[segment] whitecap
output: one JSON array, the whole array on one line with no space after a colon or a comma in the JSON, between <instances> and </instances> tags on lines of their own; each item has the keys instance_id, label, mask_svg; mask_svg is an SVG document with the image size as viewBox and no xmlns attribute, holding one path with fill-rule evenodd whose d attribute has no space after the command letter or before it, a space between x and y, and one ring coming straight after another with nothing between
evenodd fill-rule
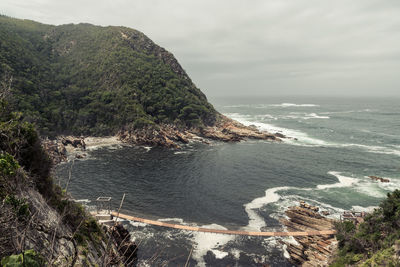
<instances>
[{"instance_id":1,"label":"whitecap","mask_svg":"<svg viewBox=\"0 0 400 267\"><path fill-rule=\"evenodd\" d=\"M305 113L291 112L290 115L282 116L283 119L300 119L304 120L315 119L330 119L330 117L328 116L323 116L319 115L316 113Z\"/></svg>"},{"instance_id":2,"label":"whitecap","mask_svg":"<svg viewBox=\"0 0 400 267\"><path fill-rule=\"evenodd\" d=\"M283 108L290 107L319 107L319 105L315 104L302 104L286 103L283 103L279 104L272 104L268 106L279 107L285 107Z\"/></svg>"},{"instance_id":3,"label":"whitecap","mask_svg":"<svg viewBox=\"0 0 400 267\"><path fill-rule=\"evenodd\" d=\"M284 139L285 143L294 145L305 146L314 146L337 147L337 148L344 147L356 147L365 151L373 153L382 154L386 154L400 156L400 150L391 144L390 147L382 146L365 145L361 144L351 143L345 143L343 144L335 142L329 142L316 138L311 137L306 133L300 131L287 128L280 127L262 122L253 121L250 119L251 115L244 115L237 113L229 113L225 115L247 126L253 125L257 127L260 131L266 131L272 133L281 133L288 137L296 138L298 140L290 139Z\"/></svg>"},{"instance_id":4,"label":"whitecap","mask_svg":"<svg viewBox=\"0 0 400 267\"><path fill-rule=\"evenodd\" d=\"M341 147L357 147L362 149L368 152L376 153L381 154L386 154L400 156L400 150L391 148L392 147L379 146L365 145L361 144L349 143L347 144L333 144L334 146Z\"/></svg>"},{"instance_id":5,"label":"whitecap","mask_svg":"<svg viewBox=\"0 0 400 267\"><path fill-rule=\"evenodd\" d=\"M306 114L306 116L302 119L330 119L330 117L328 116L321 116L315 113L308 113L310 114Z\"/></svg>"}]
</instances>

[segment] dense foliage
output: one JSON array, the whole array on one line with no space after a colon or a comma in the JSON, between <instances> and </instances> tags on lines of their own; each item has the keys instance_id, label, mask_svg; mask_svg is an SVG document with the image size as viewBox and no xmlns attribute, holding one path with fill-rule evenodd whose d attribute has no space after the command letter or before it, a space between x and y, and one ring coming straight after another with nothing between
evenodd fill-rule
<instances>
[{"instance_id":1,"label":"dense foliage","mask_svg":"<svg viewBox=\"0 0 400 267\"><path fill-rule=\"evenodd\" d=\"M100 135L112 134L123 128L136 128L159 123L172 123L187 127L210 125L215 122L216 112L204 95L191 81L172 54L157 46L143 34L135 30L123 27L102 27L86 24L53 26L41 24L33 21L15 19L0 15L0 77L12 76L14 100L11 107L24 113L24 120L36 123L42 134L50 135L62 133Z\"/></svg>"},{"instance_id":2,"label":"dense foliage","mask_svg":"<svg viewBox=\"0 0 400 267\"><path fill-rule=\"evenodd\" d=\"M37 213L37 208L32 203L41 201L21 197L22 192L32 188L40 193L52 208L58 211L64 224L74 232L73 240L80 246L85 246L88 241L99 246L106 239L103 232L93 218L87 215L82 206L69 200L61 188L54 184L50 174L51 162L49 157L42 147L37 133L32 124L22 120L21 113L13 112L9 108L5 94L8 89L0 85L0 237L0 254L1 266L44 266L42 257L33 250L24 250L25 243L21 242L20 234L29 228L35 218L32 214Z\"/></svg>"},{"instance_id":3,"label":"dense foliage","mask_svg":"<svg viewBox=\"0 0 400 267\"><path fill-rule=\"evenodd\" d=\"M38 267L45 266L45 262L44 259L33 250L28 250L24 252L17 255L13 255L9 256L6 257L1 260L1 266L8 267L25 267L23 266Z\"/></svg>"},{"instance_id":4,"label":"dense foliage","mask_svg":"<svg viewBox=\"0 0 400 267\"><path fill-rule=\"evenodd\" d=\"M361 263L366 266L400 266L400 255L395 255L400 252L400 190L396 190L388 194L387 197L374 212L366 217L364 222L357 227L352 222L346 221L337 224L337 238L339 242L339 250L338 257L332 266L342 266L352 264L357 264Z\"/></svg>"}]
</instances>

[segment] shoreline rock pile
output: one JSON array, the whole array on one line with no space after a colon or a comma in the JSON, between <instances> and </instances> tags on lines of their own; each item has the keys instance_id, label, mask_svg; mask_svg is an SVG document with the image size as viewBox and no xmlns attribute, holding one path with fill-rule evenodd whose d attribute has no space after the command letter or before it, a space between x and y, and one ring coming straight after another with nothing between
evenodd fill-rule
<instances>
[{"instance_id":1,"label":"shoreline rock pile","mask_svg":"<svg viewBox=\"0 0 400 267\"><path fill-rule=\"evenodd\" d=\"M386 178L382 178L377 176L367 176L373 180L378 181L383 183L387 183L391 181L390 180Z\"/></svg>"},{"instance_id":2,"label":"shoreline rock pile","mask_svg":"<svg viewBox=\"0 0 400 267\"><path fill-rule=\"evenodd\" d=\"M286 249L290 256L290 261L297 266L329 266L332 254L335 250L337 246L337 242L334 236L319 236L297 236L293 237L297 243L287 242L281 242L286 245ZM282 219L281 221L286 227L288 231L313 231L330 230L334 229L334 220L327 218L319 213L319 208L308 204L302 201L301 201L299 206L290 207L286 212L288 219Z\"/></svg>"},{"instance_id":3,"label":"shoreline rock pile","mask_svg":"<svg viewBox=\"0 0 400 267\"><path fill-rule=\"evenodd\" d=\"M73 151L78 152L74 154L75 158L80 159L86 157L86 153L78 153L86 150L86 145L84 137L64 136L59 136L57 139L53 140L48 139L42 140L42 144L44 148L47 152L52 160L54 165L64 162L68 160L68 152Z\"/></svg>"}]
</instances>

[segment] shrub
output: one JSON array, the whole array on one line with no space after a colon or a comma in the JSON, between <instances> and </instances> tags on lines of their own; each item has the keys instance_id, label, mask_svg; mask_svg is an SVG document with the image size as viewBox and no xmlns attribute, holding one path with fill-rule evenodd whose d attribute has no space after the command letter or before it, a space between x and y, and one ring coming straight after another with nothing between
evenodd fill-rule
<instances>
[{"instance_id":1,"label":"shrub","mask_svg":"<svg viewBox=\"0 0 400 267\"><path fill-rule=\"evenodd\" d=\"M41 267L45 265L45 262L42 256L34 251L35 250L29 250L17 255L13 255L5 257L1 260L1 266L6 267L23 267L27 266L32 267Z\"/></svg>"}]
</instances>

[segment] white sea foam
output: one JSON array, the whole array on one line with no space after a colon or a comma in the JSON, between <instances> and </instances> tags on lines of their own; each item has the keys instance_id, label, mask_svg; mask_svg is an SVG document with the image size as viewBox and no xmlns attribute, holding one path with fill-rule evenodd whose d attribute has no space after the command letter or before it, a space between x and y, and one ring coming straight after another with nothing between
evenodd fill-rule
<instances>
[{"instance_id":1,"label":"white sea foam","mask_svg":"<svg viewBox=\"0 0 400 267\"><path fill-rule=\"evenodd\" d=\"M285 119L300 119L304 120L315 119L330 119L330 117L328 116L323 116L319 115L316 113L306 113L292 112L287 115L283 116L280 118Z\"/></svg>"},{"instance_id":2,"label":"white sea foam","mask_svg":"<svg viewBox=\"0 0 400 267\"><path fill-rule=\"evenodd\" d=\"M177 151L173 153L176 155L181 154L185 154L188 152L186 151Z\"/></svg>"},{"instance_id":3,"label":"white sea foam","mask_svg":"<svg viewBox=\"0 0 400 267\"><path fill-rule=\"evenodd\" d=\"M315 113L308 113L310 114L306 114L306 116L302 119L328 119L331 117L327 116L322 116Z\"/></svg>"},{"instance_id":4,"label":"white sea foam","mask_svg":"<svg viewBox=\"0 0 400 267\"><path fill-rule=\"evenodd\" d=\"M334 184L317 185L317 189L325 189L332 188L345 187L349 187L353 185L359 181L359 179L354 178L341 175L341 173L339 172L331 171L327 173L338 178L339 182Z\"/></svg>"},{"instance_id":5,"label":"white sea foam","mask_svg":"<svg viewBox=\"0 0 400 267\"><path fill-rule=\"evenodd\" d=\"M317 185L316 188L280 187L271 188L266 190L264 196L255 199L249 203L244 205L246 213L248 214L249 220L248 225L242 229L244 230L251 231L260 231L261 228L266 226L265 219L258 214L258 210L270 203L279 202L278 209L279 207L279 216L275 218L274 214L271 215L272 218L279 219L278 217L282 215L287 208L296 204L297 201L302 200L312 203L332 212L333 210L336 216L337 215L344 211L343 209L331 206L331 205L317 201L313 199L309 199L303 196L294 195L284 196L279 195L279 191L290 190L308 191L313 190L329 190L333 188L354 187L354 185L358 184L360 180L356 178L345 176L341 172L331 171L327 173L338 178L338 183Z\"/></svg>"},{"instance_id":6,"label":"white sea foam","mask_svg":"<svg viewBox=\"0 0 400 267\"><path fill-rule=\"evenodd\" d=\"M149 152L152 148L153 147L147 146L143 146L143 148L147 151L145 152Z\"/></svg>"},{"instance_id":7,"label":"white sea foam","mask_svg":"<svg viewBox=\"0 0 400 267\"><path fill-rule=\"evenodd\" d=\"M264 218L262 218L259 214L258 216L257 210L270 203L276 202L280 199L280 195L277 192L281 190L286 190L290 188L288 187L274 187L276 188L271 188L266 190L265 192L265 196L254 199L253 201L244 205L246 213L248 214L249 220L248 225L242 230L253 231L259 231L262 227L266 226Z\"/></svg>"},{"instance_id":8,"label":"white sea foam","mask_svg":"<svg viewBox=\"0 0 400 267\"><path fill-rule=\"evenodd\" d=\"M381 154L386 154L400 156L400 150L396 149L391 148L393 147L375 146L370 145L356 144L350 143L348 144L335 144L332 146L341 147L356 147L364 150L369 152Z\"/></svg>"},{"instance_id":9,"label":"white sea foam","mask_svg":"<svg viewBox=\"0 0 400 267\"><path fill-rule=\"evenodd\" d=\"M181 224L185 224L183 219L181 218L160 218L162 219L158 219L157 221L164 222L175 222Z\"/></svg>"},{"instance_id":10,"label":"white sea foam","mask_svg":"<svg viewBox=\"0 0 400 267\"><path fill-rule=\"evenodd\" d=\"M317 145L318 146L324 146L330 144L320 139L310 137L306 133L296 130L285 128L279 127L274 125L261 122L257 122L249 120L248 118L239 114L232 113L234 114L224 114L235 120L247 126L253 125L257 127L260 131L267 131L273 133L281 133L288 137L297 138L298 140L289 139L285 139L285 142L290 144L299 145L309 146L309 145L313 146Z\"/></svg>"},{"instance_id":11,"label":"white sea foam","mask_svg":"<svg viewBox=\"0 0 400 267\"><path fill-rule=\"evenodd\" d=\"M328 142L317 138L311 137L306 133L300 131L276 126L272 124L264 123L262 122L252 121L250 115L244 115L237 113L229 113L225 115L247 126L253 125L257 127L260 131L267 131L273 133L281 133L289 137L295 138L298 140L289 139L285 139L285 143L302 146L314 146L337 147L337 148L344 147L355 147L363 150L368 152L380 154L386 154L400 156L400 149L398 149L394 146L387 147L383 146L366 145L353 143L345 143L343 144L335 142Z\"/></svg>"},{"instance_id":12,"label":"white sea foam","mask_svg":"<svg viewBox=\"0 0 400 267\"><path fill-rule=\"evenodd\" d=\"M373 210L379 207L377 206L373 206L363 207L355 205L356 206L352 206L352 210L360 212L367 212L369 213L375 211Z\"/></svg>"},{"instance_id":13,"label":"white sea foam","mask_svg":"<svg viewBox=\"0 0 400 267\"><path fill-rule=\"evenodd\" d=\"M242 104L238 104L240 105L227 105L223 107L228 108L237 108L244 107L248 107L251 105Z\"/></svg>"},{"instance_id":14,"label":"white sea foam","mask_svg":"<svg viewBox=\"0 0 400 267\"><path fill-rule=\"evenodd\" d=\"M86 204L91 202L91 200L87 199L79 199L74 201L78 203L82 203Z\"/></svg>"},{"instance_id":15,"label":"white sea foam","mask_svg":"<svg viewBox=\"0 0 400 267\"><path fill-rule=\"evenodd\" d=\"M86 146L86 150L93 151L93 150L97 150L103 148L117 149L122 147L123 145L122 141L119 140L118 137L114 136L109 136L111 137L88 137L84 139Z\"/></svg>"},{"instance_id":16,"label":"white sea foam","mask_svg":"<svg viewBox=\"0 0 400 267\"><path fill-rule=\"evenodd\" d=\"M319 107L319 105L313 104L302 104L286 103L283 103L279 104L272 104L268 106L281 107L285 107L283 108L290 107Z\"/></svg>"},{"instance_id":17,"label":"white sea foam","mask_svg":"<svg viewBox=\"0 0 400 267\"><path fill-rule=\"evenodd\" d=\"M224 251L222 251L215 249L211 249L211 250L214 254L217 259L222 259L227 256L229 255L229 253Z\"/></svg>"},{"instance_id":18,"label":"white sea foam","mask_svg":"<svg viewBox=\"0 0 400 267\"><path fill-rule=\"evenodd\" d=\"M261 115L256 115L255 118L257 119L266 120L270 119L277 120L278 118L273 116L269 114L265 114Z\"/></svg>"},{"instance_id":19,"label":"white sea foam","mask_svg":"<svg viewBox=\"0 0 400 267\"><path fill-rule=\"evenodd\" d=\"M129 221L129 224L135 227L145 227L149 225L146 224L141 222Z\"/></svg>"},{"instance_id":20,"label":"white sea foam","mask_svg":"<svg viewBox=\"0 0 400 267\"><path fill-rule=\"evenodd\" d=\"M229 254L221 248L230 241L234 240L236 236L228 235L222 235L209 233L197 232L193 232L193 240L196 245L193 250L193 255L192 253L193 258L197 261L198 266L206 266L204 258L208 251L212 251L216 257L220 259L227 256ZM209 224L211 225L206 225L200 226L203 228L226 230L226 228L217 224Z\"/></svg>"},{"instance_id":21,"label":"white sea foam","mask_svg":"<svg viewBox=\"0 0 400 267\"><path fill-rule=\"evenodd\" d=\"M319 114L326 114L330 115L335 114L343 114L356 113L369 112L373 112L378 110L372 109L363 109L361 110L356 110L340 111L336 111L322 112Z\"/></svg>"}]
</instances>

